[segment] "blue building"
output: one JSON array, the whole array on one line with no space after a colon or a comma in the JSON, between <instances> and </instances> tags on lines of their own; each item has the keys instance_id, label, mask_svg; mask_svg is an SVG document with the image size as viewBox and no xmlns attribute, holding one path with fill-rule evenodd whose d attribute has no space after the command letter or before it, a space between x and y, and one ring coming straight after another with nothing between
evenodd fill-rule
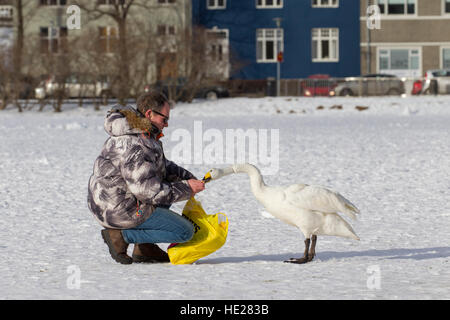
<instances>
[{"instance_id":1,"label":"blue building","mask_svg":"<svg viewBox=\"0 0 450 320\"><path fill-rule=\"evenodd\" d=\"M313 74L327 74L334 77L356 76L360 74L360 8L359 1L353 0L192 0L194 25L200 25L216 33L220 43L211 42L212 50L219 50L216 56L229 61L231 66L227 75L233 79L263 79L276 76L278 52L282 52L281 77L286 79L303 78Z\"/></svg>"}]
</instances>

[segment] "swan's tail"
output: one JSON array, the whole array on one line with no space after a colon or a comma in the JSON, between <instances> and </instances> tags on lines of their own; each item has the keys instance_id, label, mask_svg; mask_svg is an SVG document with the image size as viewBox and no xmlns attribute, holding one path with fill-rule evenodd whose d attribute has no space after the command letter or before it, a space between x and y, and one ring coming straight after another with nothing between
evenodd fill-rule
<instances>
[{"instance_id":1,"label":"swan's tail","mask_svg":"<svg viewBox=\"0 0 450 320\"><path fill-rule=\"evenodd\" d=\"M360 239L355 232L350 224L337 214L335 212L330 214L326 214L325 223L320 228L320 232L325 235L338 236L348 238L356 240L360 240Z\"/></svg>"},{"instance_id":2,"label":"swan's tail","mask_svg":"<svg viewBox=\"0 0 450 320\"><path fill-rule=\"evenodd\" d=\"M360 210L353 204L347 199L340 194L336 192L335 191L335 196L336 202L339 212L341 212L345 214L354 220L358 219L357 218L356 214L360 214Z\"/></svg>"}]
</instances>

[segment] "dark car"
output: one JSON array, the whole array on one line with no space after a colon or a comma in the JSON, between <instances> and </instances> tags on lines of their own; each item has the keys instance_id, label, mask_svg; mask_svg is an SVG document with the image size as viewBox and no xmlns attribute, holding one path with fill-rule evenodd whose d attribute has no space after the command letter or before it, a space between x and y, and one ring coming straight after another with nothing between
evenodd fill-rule
<instances>
[{"instance_id":1,"label":"dark car","mask_svg":"<svg viewBox=\"0 0 450 320\"><path fill-rule=\"evenodd\" d=\"M185 78L177 78L177 79L162 81L158 81L153 85L149 85L145 86L144 91L148 92L152 90L163 92L169 99L179 101L190 101L195 98L200 99L215 100L219 98L230 97L228 89L220 85L214 85L200 86L190 85Z\"/></svg>"},{"instance_id":2,"label":"dark car","mask_svg":"<svg viewBox=\"0 0 450 320\"><path fill-rule=\"evenodd\" d=\"M0 99L4 100L8 100L13 94L13 90L18 90L18 99L30 99L34 97L34 88L36 84L36 80L33 78L28 76L24 76L19 79L17 83L13 83L11 79L5 80L0 77Z\"/></svg>"},{"instance_id":3,"label":"dark car","mask_svg":"<svg viewBox=\"0 0 450 320\"><path fill-rule=\"evenodd\" d=\"M353 96L357 95L368 96L395 95L400 95L405 93L405 90L403 81L394 75L386 74L371 74L360 77L346 78L344 82L339 83L337 87L334 90L334 95L339 96Z\"/></svg>"}]
</instances>

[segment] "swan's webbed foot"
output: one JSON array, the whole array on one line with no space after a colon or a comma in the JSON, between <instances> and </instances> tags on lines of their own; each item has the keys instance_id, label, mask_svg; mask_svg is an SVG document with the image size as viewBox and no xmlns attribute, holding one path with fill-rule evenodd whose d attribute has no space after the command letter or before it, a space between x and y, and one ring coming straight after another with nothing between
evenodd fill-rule
<instances>
[{"instance_id":1,"label":"swan's webbed foot","mask_svg":"<svg viewBox=\"0 0 450 320\"><path fill-rule=\"evenodd\" d=\"M305 242L305 247L304 256L301 258L292 258L283 262L288 263L303 264L309 262L314 258L314 255L315 253L313 248L313 254L310 260L309 257L309 253L310 239L306 239ZM314 244L315 247L315 240L317 240L313 238Z\"/></svg>"},{"instance_id":2,"label":"swan's webbed foot","mask_svg":"<svg viewBox=\"0 0 450 320\"><path fill-rule=\"evenodd\" d=\"M298 258L290 258L290 259L283 262L287 263L292 263L299 264L303 264L308 262L312 260L313 259L309 260L308 256L305 257L300 258L296 259Z\"/></svg>"}]
</instances>

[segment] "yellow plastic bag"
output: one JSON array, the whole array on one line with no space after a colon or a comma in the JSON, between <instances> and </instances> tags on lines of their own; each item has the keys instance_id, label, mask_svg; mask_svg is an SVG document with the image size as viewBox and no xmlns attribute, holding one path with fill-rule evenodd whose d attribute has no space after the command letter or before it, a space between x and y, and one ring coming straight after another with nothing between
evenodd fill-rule
<instances>
[{"instance_id":1,"label":"yellow plastic bag","mask_svg":"<svg viewBox=\"0 0 450 320\"><path fill-rule=\"evenodd\" d=\"M167 251L172 264L190 264L218 250L226 241L228 230L228 221L227 216L223 213L219 213L212 215L207 215L199 202L192 197L186 204L183 210L183 216L192 222L195 229L195 233L192 239L186 243L171 244Z\"/></svg>"}]
</instances>

